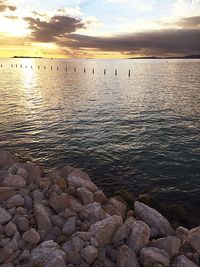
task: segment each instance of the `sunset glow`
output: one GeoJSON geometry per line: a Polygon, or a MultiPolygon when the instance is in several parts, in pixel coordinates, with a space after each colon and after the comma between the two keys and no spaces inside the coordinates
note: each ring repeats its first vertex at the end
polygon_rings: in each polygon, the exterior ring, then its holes
{"type": "Polygon", "coordinates": [[[93,1],[89,0],[60,0],[55,2],[51,0],[45,5],[44,1],[18,1],[0,0],[0,57],[25,56],[76,58],[122,58],[144,56],[179,56],[199,53],[200,33],[200,0],[169,0],[165,1],[153,0],[97,0],[93,1]]]}

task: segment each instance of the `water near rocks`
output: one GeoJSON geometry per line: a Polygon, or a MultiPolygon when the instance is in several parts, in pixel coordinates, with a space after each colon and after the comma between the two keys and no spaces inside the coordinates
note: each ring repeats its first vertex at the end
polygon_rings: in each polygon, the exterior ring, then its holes
{"type": "Polygon", "coordinates": [[[56,166],[62,166],[67,163],[77,167],[84,168],[90,175],[96,179],[95,183],[103,189],[108,195],[122,188],[138,194],[142,192],[149,192],[162,203],[173,204],[177,201],[187,206],[192,214],[197,214],[200,206],[200,178],[199,136],[200,124],[199,116],[200,106],[200,60],[60,60],[38,59],[0,59],[0,147],[19,153],[27,158],[36,160],[49,168],[56,166]],[[119,70],[115,76],[115,69],[119,70]],[[131,75],[127,77],[130,69],[131,75]]]}

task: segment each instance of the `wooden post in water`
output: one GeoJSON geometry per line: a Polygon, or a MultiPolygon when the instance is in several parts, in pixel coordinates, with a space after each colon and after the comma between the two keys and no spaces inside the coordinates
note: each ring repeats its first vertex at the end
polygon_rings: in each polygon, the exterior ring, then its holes
{"type": "Polygon", "coordinates": [[[94,72],[94,67],[92,73],[93,71],[93,75],[95,71],[94,72]]]}
{"type": "Polygon", "coordinates": [[[67,68],[66,66],[66,73],[68,69],[67,68]]]}
{"type": "Polygon", "coordinates": [[[46,66],[44,66],[45,71],[46,70],[46,66]]]}
{"type": "Polygon", "coordinates": [[[84,67],[84,73],[86,73],[86,69],[84,67]]]}
{"type": "Polygon", "coordinates": [[[57,72],[59,70],[58,66],[57,68],[57,72]]]}
{"type": "Polygon", "coordinates": [[[51,65],[51,70],[53,70],[53,67],[51,65]]]}
{"type": "Polygon", "coordinates": [[[128,76],[129,77],[130,77],[131,71],[129,69],[128,76]]]}
{"type": "Polygon", "coordinates": [[[13,68],[13,65],[11,63],[11,68],[13,68]]]}
{"type": "Polygon", "coordinates": [[[38,64],[38,69],[40,69],[40,66],[38,64]]]}
{"type": "Polygon", "coordinates": [[[106,69],[104,69],[104,76],[106,73],[106,69]]]}
{"type": "Polygon", "coordinates": [[[117,75],[117,70],[115,70],[115,75],[117,75]]]}
{"type": "Polygon", "coordinates": [[[20,68],[22,68],[22,65],[20,63],[20,68]]]}
{"type": "Polygon", "coordinates": [[[1,69],[3,67],[1,63],[1,69]]]}
{"type": "Polygon", "coordinates": [[[74,67],[74,72],[76,72],[76,67],[74,67]]]}
{"type": "Polygon", "coordinates": [[[16,63],[16,67],[17,69],[17,65],[16,63]]]}

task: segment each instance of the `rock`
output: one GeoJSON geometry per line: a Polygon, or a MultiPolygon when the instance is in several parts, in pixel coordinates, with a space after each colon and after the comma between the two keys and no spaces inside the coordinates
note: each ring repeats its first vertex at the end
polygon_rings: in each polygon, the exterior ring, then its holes
{"type": "Polygon", "coordinates": [[[20,207],[23,206],[25,201],[24,202],[24,198],[19,194],[17,194],[13,196],[7,200],[7,206],[8,210],[10,208],[16,207],[20,207]]]}
{"type": "Polygon", "coordinates": [[[107,201],[107,197],[105,195],[102,190],[98,190],[93,194],[94,196],[94,202],[98,202],[102,204],[103,204],[107,201]]]}
{"type": "Polygon", "coordinates": [[[102,209],[101,204],[97,202],[93,202],[93,203],[86,205],[84,209],[84,212],[87,218],[90,223],[94,223],[98,221],[100,221],[109,217],[109,215],[102,209]]]}
{"type": "Polygon", "coordinates": [[[63,228],[65,221],[63,218],[58,215],[53,215],[51,218],[51,220],[54,225],[60,227],[58,228],[63,228]]]}
{"type": "Polygon", "coordinates": [[[27,260],[30,258],[30,250],[29,249],[25,249],[21,255],[20,254],[19,259],[20,261],[27,260]]]}
{"type": "Polygon", "coordinates": [[[72,240],[71,238],[72,245],[74,249],[74,251],[80,252],[81,250],[84,246],[84,241],[80,238],[77,236],[73,236],[72,240]]]}
{"type": "Polygon", "coordinates": [[[66,209],[66,208],[70,208],[71,206],[69,199],[69,195],[64,193],[63,194],[54,196],[49,199],[49,204],[56,212],[57,213],[58,213],[66,209]]]}
{"type": "Polygon", "coordinates": [[[185,239],[188,237],[189,231],[187,228],[180,226],[176,229],[175,234],[176,236],[183,241],[185,239]]]}
{"type": "Polygon", "coordinates": [[[119,250],[117,255],[116,266],[119,267],[139,267],[139,265],[135,252],[125,245],[122,245],[119,250]]]}
{"type": "Polygon", "coordinates": [[[24,216],[20,216],[16,218],[16,224],[18,228],[19,231],[22,232],[26,232],[29,228],[29,223],[28,219],[24,216]]]}
{"type": "Polygon", "coordinates": [[[100,221],[99,221],[92,225],[91,226],[89,230],[89,232],[93,235],[100,245],[107,245],[111,243],[115,232],[123,223],[121,216],[115,215],[100,221]]]}
{"type": "Polygon", "coordinates": [[[158,240],[153,240],[150,244],[151,247],[157,247],[157,248],[165,250],[169,255],[171,257],[177,256],[179,254],[179,250],[181,246],[181,240],[178,238],[174,236],[169,236],[165,238],[156,239],[158,240]]]}
{"type": "Polygon", "coordinates": [[[44,230],[49,231],[51,229],[52,225],[51,221],[50,216],[45,208],[42,204],[37,203],[37,204],[34,205],[34,213],[37,224],[39,230],[44,230]]]}
{"type": "Polygon", "coordinates": [[[69,252],[74,251],[74,247],[72,242],[73,241],[69,240],[67,241],[62,245],[62,249],[66,252],[69,252]]]}
{"type": "Polygon", "coordinates": [[[188,240],[189,242],[195,250],[199,253],[200,253],[200,226],[195,228],[194,228],[189,231],[188,234],[188,240]]]}
{"type": "Polygon", "coordinates": [[[82,259],[79,252],[75,251],[70,251],[68,252],[67,253],[67,263],[72,264],[72,266],[76,266],[78,265],[79,267],[80,262],[81,264],[82,259]]]}
{"type": "Polygon", "coordinates": [[[150,230],[147,224],[141,221],[134,221],[131,227],[131,230],[128,237],[127,242],[126,242],[129,247],[134,250],[135,253],[138,254],[140,250],[146,246],[149,241],[150,235],[150,230]]]}
{"type": "Polygon", "coordinates": [[[184,255],[180,255],[174,259],[174,262],[173,266],[176,267],[198,267],[195,263],[191,261],[186,257],[184,255]]]}
{"type": "Polygon", "coordinates": [[[16,225],[12,222],[11,221],[6,225],[5,230],[5,232],[8,237],[12,237],[15,233],[17,230],[17,229],[16,225]]]}
{"type": "Polygon", "coordinates": [[[155,263],[160,264],[164,267],[168,267],[168,266],[170,262],[170,258],[167,252],[163,250],[153,247],[148,247],[141,249],[140,254],[140,259],[144,267],[152,267],[155,263]]]}
{"type": "Polygon", "coordinates": [[[22,235],[22,239],[27,242],[31,244],[37,244],[39,242],[40,238],[40,236],[36,230],[32,228],[29,229],[29,230],[22,235]]]}
{"type": "Polygon", "coordinates": [[[89,241],[92,236],[91,233],[87,232],[76,232],[76,234],[75,232],[76,236],[80,237],[81,239],[85,241],[89,241]]]}
{"type": "Polygon", "coordinates": [[[82,187],[77,189],[76,190],[76,195],[81,201],[83,205],[85,205],[93,202],[94,201],[94,197],[92,192],[86,188],[82,187]]]}
{"type": "Polygon", "coordinates": [[[91,181],[89,180],[87,180],[83,178],[78,175],[77,175],[76,171],[73,171],[73,172],[69,174],[68,179],[67,177],[68,186],[72,186],[76,188],[84,187],[88,189],[92,192],[94,192],[98,190],[97,186],[91,181]]]}
{"type": "Polygon", "coordinates": [[[37,189],[32,192],[32,197],[34,202],[41,202],[43,200],[44,196],[44,194],[41,190],[37,189]]]}
{"type": "Polygon", "coordinates": [[[2,182],[2,186],[6,187],[21,188],[25,187],[26,186],[26,182],[25,179],[18,175],[7,174],[4,178],[2,182]]]}
{"type": "Polygon", "coordinates": [[[9,242],[7,243],[5,247],[8,248],[12,249],[12,251],[14,251],[18,250],[18,244],[16,239],[14,238],[9,242]]]}
{"type": "Polygon", "coordinates": [[[113,244],[118,245],[118,242],[119,244],[122,240],[123,241],[128,238],[129,233],[131,229],[131,227],[129,225],[125,224],[124,224],[118,228],[113,237],[113,241],[112,239],[113,244]]]}
{"type": "MultiPolygon", "coordinates": [[[[29,162],[30,163],[22,163],[18,164],[18,168],[17,173],[19,172],[19,168],[24,168],[22,169],[26,170],[26,177],[27,175],[26,180],[28,184],[29,184],[33,182],[34,183],[36,181],[41,179],[43,174],[43,170],[39,167],[34,164],[29,162]]],[[[23,174],[24,176],[24,171],[23,174]]]]}
{"type": "Polygon", "coordinates": [[[118,215],[122,216],[123,219],[125,219],[127,211],[128,211],[127,205],[123,203],[115,198],[111,198],[103,205],[104,209],[108,214],[113,215],[118,215]]]}
{"type": "Polygon", "coordinates": [[[168,236],[173,234],[173,230],[170,224],[159,212],[152,208],[151,208],[144,204],[140,202],[136,201],[134,205],[134,209],[136,217],[143,221],[150,227],[151,233],[151,237],[162,236],[168,236]]]}
{"type": "Polygon", "coordinates": [[[42,243],[37,247],[31,251],[31,258],[37,267],[36,263],[37,264],[43,264],[39,266],[52,267],[65,267],[66,260],[66,256],[65,252],[60,249],[59,248],[58,244],[51,240],[50,241],[46,241],[42,243]]]}
{"type": "Polygon", "coordinates": [[[65,223],[62,230],[63,234],[68,236],[72,235],[75,231],[76,230],[76,226],[75,221],[76,223],[76,218],[75,216],[70,218],[65,223]]]}
{"type": "Polygon", "coordinates": [[[9,212],[7,212],[4,208],[0,207],[0,224],[4,224],[11,220],[12,217],[9,212]]]}
{"type": "Polygon", "coordinates": [[[86,247],[81,250],[81,256],[88,264],[92,264],[98,256],[98,251],[94,246],[90,245],[86,247]]]}
{"type": "Polygon", "coordinates": [[[12,255],[13,251],[11,248],[7,247],[4,247],[0,249],[0,264],[1,264],[6,261],[6,259],[10,257],[12,255]]]}
{"type": "Polygon", "coordinates": [[[11,187],[0,187],[0,203],[2,203],[2,202],[7,200],[9,198],[15,194],[15,189],[11,187]]]}
{"type": "Polygon", "coordinates": [[[19,161],[18,157],[5,150],[0,150],[0,169],[3,168],[5,169],[19,161]]]}

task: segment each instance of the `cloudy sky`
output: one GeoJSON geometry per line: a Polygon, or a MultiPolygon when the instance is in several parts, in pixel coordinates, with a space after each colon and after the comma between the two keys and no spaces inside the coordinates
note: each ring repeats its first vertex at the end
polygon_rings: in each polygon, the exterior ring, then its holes
{"type": "Polygon", "coordinates": [[[51,57],[82,58],[114,58],[148,56],[173,56],[200,53],[200,0],[55,0],[42,1],[34,0],[0,0],[0,57],[4,57],[17,55],[51,57]]]}

